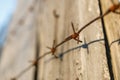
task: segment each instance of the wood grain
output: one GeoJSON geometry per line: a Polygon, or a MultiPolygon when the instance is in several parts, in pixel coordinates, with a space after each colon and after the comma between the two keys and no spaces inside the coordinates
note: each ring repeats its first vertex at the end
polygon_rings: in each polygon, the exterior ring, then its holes
{"type": "MultiPolygon", "coordinates": [[[[100,9],[98,4],[98,0],[43,0],[28,0],[30,1],[18,0],[19,4],[18,5],[10,26],[6,42],[1,56],[0,67],[0,80],[10,80],[10,78],[14,77],[18,74],[28,66],[30,65],[29,60],[34,60],[34,59],[36,55],[36,32],[37,34],[39,45],[39,56],[43,55],[50,50],[46,48],[47,46],[52,47],[54,39],[56,41],[56,45],[62,41],[67,37],[72,34],[73,34],[73,31],[71,26],[71,22],[73,22],[76,31],[77,31],[83,27],[84,25],[100,15],[100,9]],[[59,17],[55,19],[54,12],[55,10],[59,17]]],[[[101,19],[88,26],[85,30],[83,30],[80,34],[79,39],[83,41],[84,42],[77,44],[76,40],[71,40],[58,47],[56,52],[55,55],[60,56],[62,57],[56,59],[52,54],[50,54],[41,59],[38,65],[39,65],[38,71],[38,75],[37,79],[40,80],[110,80],[110,78],[108,66],[107,62],[106,53],[107,52],[105,48],[104,38],[101,19]]],[[[119,80],[120,79],[119,74],[120,76],[119,68],[120,70],[120,59],[119,61],[120,44],[119,39],[120,41],[119,20],[120,16],[116,14],[111,13],[104,18],[106,30],[108,38],[111,51],[113,69],[115,78],[115,80],[119,80]]],[[[21,76],[18,80],[34,80],[35,75],[34,71],[34,67],[21,76]]],[[[106,0],[101,0],[102,7],[103,13],[108,9],[111,4],[110,1],[106,0]]]]}
{"type": "MultiPolygon", "coordinates": [[[[62,45],[62,46],[58,48],[56,54],[64,54],[62,58],[58,59],[53,59],[51,55],[46,56],[43,60],[41,60],[39,67],[39,73],[38,80],[85,80],[110,80],[108,68],[106,58],[103,33],[100,20],[98,20],[87,28],[80,34],[80,38],[83,42],[84,43],[77,44],[77,42],[73,40],[70,41],[62,45]]],[[[71,25],[71,20],[74,24],[77,31],[79,29],[83,26],[88,22],[95,18],[99,16],[99,8],[98,1],[96,0],[88,0],[90,1],[82,0],[65,0],[58,1],[54,0],[48,1],[50,0],[41,0],[40,5],[39,27],[40,33],[40,46],[41,46],[40,50],[40,55],[41,55],[48,51],[50,51],[45,48],[47,46],[52,46],[53,41],[54,39],[57,40],[57,44],[58,43],[65,39],[64,38],[73,33],[71,25]],[[59,20],[56,26],[54,26],[56,21],[55,20],[53,14],[53,10],[56,9],[60,16],[59,20]],[[57,36],[56,38],[55,33],[57,36]]]]}
{"type": "MultiPolygon", "coordinates": [[[[19,0],[19,3],[15,12],[12,19],[11,23],[9,27],[7,39],[5,44],[3,50],[1,57],[0,66],[0,80],[9,80],[17,75],[23,70],[30,64],[29,61],[34,59],[35,57],[35,29],[34,24],[35,26],[34,17],[34,11],[30,12],[29,9],[32,6],[34,6],[33,2],[34,0],[25,1],[23,0],[19,0]]],[[[25,75],[21,77],[17,80],[33,80],[34,76],[34,66],[33,68],[29,70],[29,71],[24,74],[25,75]]]]}
{"type": "MultiPolygon", "coordinates": [[[[119,55],[120,51],[120,43],[119,45],[120,37],[120,30],[119,32],[120,26],[120,15],[113,13],[111,13],[104,18],[105,26],[107,34],[108,39],[111,52],[111,56],[112,60],[111,58],[112,62],[113,70],[115,80],[120,80],[120,75],[119,77],[120,74],[120,70],[119,72],[120,68],[120,53],[119,55]]],[[[112,4],[109,0],[101,0],[103,13],[109,8],[112,4]]]]}

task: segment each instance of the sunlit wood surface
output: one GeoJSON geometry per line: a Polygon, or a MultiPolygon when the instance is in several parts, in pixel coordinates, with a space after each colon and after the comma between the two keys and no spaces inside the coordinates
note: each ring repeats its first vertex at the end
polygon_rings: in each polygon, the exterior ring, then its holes
{"type": "MultiPolygon", "coordinates": [[[[17,75],[28,66],[31,64],[30,61],[35,60],[36,57],[43,55],[50,50],[46,48],[47,46],[52,47],[53,43],[54,39],[57,45],[67,37],[73,33],[71,22],[73,22],[76,32],[80,29],[86,24],[95,18],[99,16],[100,16],[100,6],[101,4],[103,14],[112,4],[109,0],[100,0],[100,4],[98,0],[27,0],[19,0],[17,8],[13,16],[8,32],[8,34],[5,45],[4,44],[3,50],[0,61],[0,80],[9,80],[17,75]],[[60,17],[56,18],[54,14],[56,10],[56,14],[60,17]]],[[[119,56],[120,50],[120,41],[119,43],[120,37],[120,30],[119,32],[120,26],[120,15],[118,14],[111,13],[107,15],[104,18],[103,23],[100,19],[91,24],[85,29],[80,33],[79,39],[83,41],[84,42],[77,44],[76,40],[71,40],[65,43],[58,47],[56,52],[55,53],[56,56],[62,55],[58,58],[57,59],[51,54],[48,55],[39,60],[38,68],[34,67],[29,70],[17,79],[18,80],[110,80],[111,76],[110,72],[113,72],[114,79],[116,80],[120,80],[120,60],[119,56]],[[107,47],[109,47],[111,52],[110,53],[106,50],[105,41],[106,43],[104,36],[105,33],[107,33],[107,38],[110,46],[107,47]],[[111,62],[113,71],[110,71],[110,66],[107,64],[111,62]],[[106,57],[108,57],[107,53],[111,54],[111,58],[110,60],[106,57]],[[105,27],[106,31],[104,33],[103,30],[103,25],[105,22],[105,27]]]]}

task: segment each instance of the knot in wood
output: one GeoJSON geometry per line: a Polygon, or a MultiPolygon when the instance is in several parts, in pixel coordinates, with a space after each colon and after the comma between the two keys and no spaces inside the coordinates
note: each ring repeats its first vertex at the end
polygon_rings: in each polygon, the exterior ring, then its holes
{"type": "Polygon", "coordinates": [[[11,80],[16,80],[16,78],[11,78],[11,80]]]}

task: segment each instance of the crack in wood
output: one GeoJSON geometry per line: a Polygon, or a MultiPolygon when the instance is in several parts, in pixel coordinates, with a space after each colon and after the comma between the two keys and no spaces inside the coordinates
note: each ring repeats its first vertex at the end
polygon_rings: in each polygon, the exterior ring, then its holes
{"type": "MultiPolygon", "coordinates": [[[[108,41],[107,33],[106,32],[105,25],[103,17],[102,16],[101,20],[103,32],[104,36],[105,46],[106,52],[107,62],[109,70],[110,78],[112,80],[114,80],[113,68],[111,60],[110,49],[108,41]]],[[[103,14],[101,6],[101,2],[102,1],[98,0],[100,11],[100,15],[104,15],[103,14]]]]}

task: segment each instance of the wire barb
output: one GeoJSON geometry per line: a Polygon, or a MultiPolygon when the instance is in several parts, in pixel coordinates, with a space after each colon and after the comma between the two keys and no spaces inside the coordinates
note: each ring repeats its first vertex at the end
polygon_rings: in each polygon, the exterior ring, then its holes
{"type": "Polygon", "coordinates": [[[57,46],[56,48],[55,44],[56,46],[56,41],[54,39],[53,44],[51,49],[51,47],[47,47],[49,50],[50,48],[50,50],[53,56],[54,54],[55,58],[58,58],[55,54],[57,46]]]}
{"type": "Polygon", "coordinates": [[[53,10],[53,14],[55,18],[59,18],[59,14],[57,14],[56,10],[53,10]]]}
{"type": "MultiPolygon", "coordinates": [[[[52,53],[52,55],[53,55],[57,58],[58,58],[55,54],[56,48],[68,41],[72,39],[76,40],[77,42],[78,43],[83,41],[79,40],[79,35],[81,31],[83,31],[87,26],[88,28],[88,25],[92,24],[94,22],[99,19],[104,17],[105,16],[109,13],[111,12],[118,13],[120,14],[120,12],[116,12],[116,11],[120,6],[120,0],[119,1],[119,3],[117,4],[113,4],[103,15],[99,16],[96,18],[92,20],[84,26],[79,30],[77,31],[79,32],[76,32],[74,26],[73,22],[71,22],[71,25],[73,30],[73,34],[64,39],[63,41],[56,45],[55,40],[53,42],[52,49],[51,47],[47,47],[49,50],[50,48],[50,51],[41,56],[36,59],[37,60],[32,61],[32,64],[30,65],[25,69],[19,73],[16,77],[10,79],[12,80],[16,80],[20,77],[26,72],[30,69],[32,69],[30,68],[34,66],[39,63],[38,62],[38,61],[50,53],[52,53]]],[[[58,18],[59,16],[56,12],[56,10],[53,11],[55,17],[58,18]]],[[[120,41],[118,43],[120,46],[120,41]]]]}
{"type": "Polygon", "coordinates": [[[73,22],[71,22],[72,28],[74,33],[76,33],[75,30],[73,22]]]}

